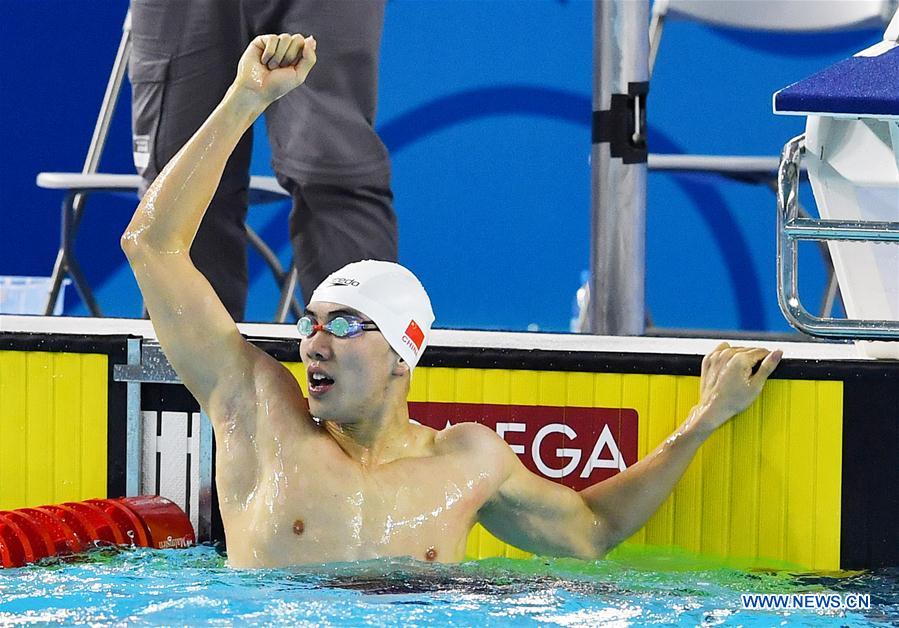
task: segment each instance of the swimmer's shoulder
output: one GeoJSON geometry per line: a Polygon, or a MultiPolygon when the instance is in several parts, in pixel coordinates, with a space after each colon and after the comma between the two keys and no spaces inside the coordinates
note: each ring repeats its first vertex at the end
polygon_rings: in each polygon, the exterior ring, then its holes
{"type": "Polygon", "coordinates": [[[436,433],[434,441],[435,449],[440,453],[462,452],[493,457],[498,454],[513,453],[503,439],[492,429],[482,424],[471,422],[462,422],[445,428],[436,433]]]}

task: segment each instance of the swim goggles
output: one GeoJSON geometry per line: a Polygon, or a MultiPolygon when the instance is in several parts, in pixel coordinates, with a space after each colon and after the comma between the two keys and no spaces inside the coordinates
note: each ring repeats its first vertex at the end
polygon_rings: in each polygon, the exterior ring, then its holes
{"type": "Polygon", "coordinates": [[[338,338],[354,337],[359,335],[366,331],[379,329],[375,323],[370,321],[365,321],[359,318],[352,316],[339,316],[324,324],[315,322],[310,316],[304,316],[297,322],[297,328],[302,339],[309,338],[319,331],[323,330],[338,338]]]}

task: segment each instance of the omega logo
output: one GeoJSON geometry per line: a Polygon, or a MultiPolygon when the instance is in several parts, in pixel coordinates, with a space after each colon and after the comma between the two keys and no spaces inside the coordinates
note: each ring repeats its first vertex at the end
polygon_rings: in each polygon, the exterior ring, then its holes
{"type": "Polygon", "coordinates": [[[577,407],[476,403],[435,402],[409,402],[410,416],[417,418],[423,424],[438,430],[462,422],[476,422],[491,428],[504,439],[528,469],[542,476],[579,490],[617,474],[637,462],[638,412],[632,408],[577,407]]]}

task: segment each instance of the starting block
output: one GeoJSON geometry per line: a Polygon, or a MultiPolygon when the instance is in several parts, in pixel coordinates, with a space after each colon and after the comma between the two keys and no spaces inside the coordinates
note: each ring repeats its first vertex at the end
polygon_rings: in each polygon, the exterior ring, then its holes
{"type": "MultiPolygon", "coordinates": [[[[798,330],[816,336],[864,341],[899,340],[899,42],[899,12],[893,18],[881,42],[810,77],[774,93],[773,104],[775,114],[808,116],[805,133],[789,141],[784,147],[778,175],[778,297],[783,314],[798,330]],[[827,241],[848,318],[844,319],[814,316],[802,305],[798,293],[798,242],[802,240],[827,241]],[[798,201],[799,163],[804,159],[821,219],[800,217],[798,201]]],[[[899,342],[860,342],[861,351],[871,357],[899,358],[899,342]]]]}

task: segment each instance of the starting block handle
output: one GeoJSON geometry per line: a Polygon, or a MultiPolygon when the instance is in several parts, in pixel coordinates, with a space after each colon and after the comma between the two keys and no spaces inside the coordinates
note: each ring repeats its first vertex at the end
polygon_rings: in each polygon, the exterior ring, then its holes
{"type": "Polygon", "coordinates": [[[899,321],[825,318],[813,315],[802,305],[798,292],[798,241],[803,240],[821,241],[830,240],[843,240],[899,243],[899,222],[877,222],[824,220],[799,217],[798,197],[801,159],[805,151],[805,134],[792,138],[784,147],[778,169],[777,192],[777,279],[778,301],[782,312],[793,327],[802,332],[813,336],[837,339],[862,340],[899,340],[899,321]]]}

